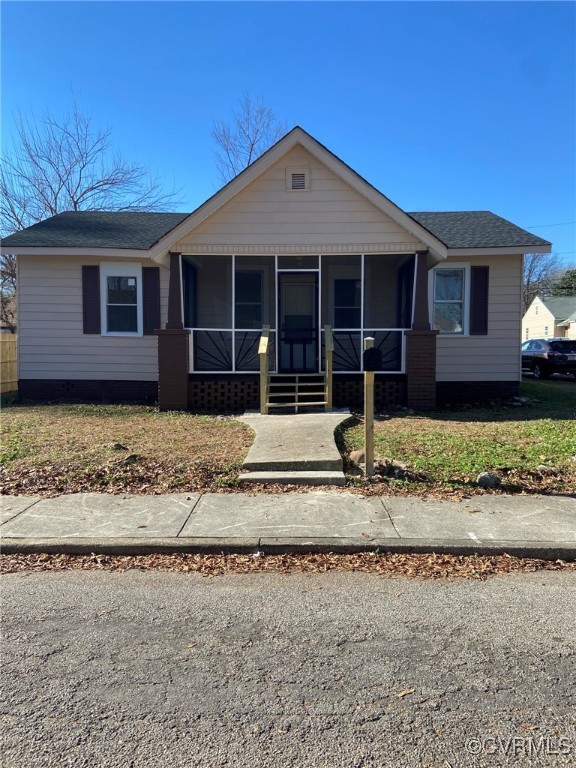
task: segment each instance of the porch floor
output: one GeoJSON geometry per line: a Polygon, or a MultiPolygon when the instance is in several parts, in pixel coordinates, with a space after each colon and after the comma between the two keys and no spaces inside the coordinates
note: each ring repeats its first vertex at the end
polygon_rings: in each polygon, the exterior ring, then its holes
{"type": "Polygon", "coordinates": [[[346,409],[331,412],[309,414],[305,413],[264,415],[248,412],[240,419],[255,431],[255,439],[242,466],[247,472],[240,475],[240,482],[266,482],[300,484],[344,484],[343,461],[335,443],[334,432],[337,426],[350,417],[350,412],[346,409]]]}

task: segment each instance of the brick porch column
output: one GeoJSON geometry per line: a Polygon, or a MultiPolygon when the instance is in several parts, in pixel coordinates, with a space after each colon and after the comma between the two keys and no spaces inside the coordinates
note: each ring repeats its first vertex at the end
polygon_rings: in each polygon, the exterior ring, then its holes
{"type": "Polygon", "coordinates": [[[158,342],[158,393],[160,410],[188,410],[189,350],[189,339],[190,331],[183,327],[181,267],[181,253],[170,252],[170,272],[168,306],[168,316],[165,330],[157,330],[158,342]]]}
{"type": "Polygon", "coordinates": [[[429,314],[428,289],[427,251],[423,251],[416,254],[416,283],[414,299],[414,320],[412,330],[405,332],[406,344],[407,406],[418,410],[434,410],[436,406],[436,337],[438,332],[430,329],[429,314]]]}

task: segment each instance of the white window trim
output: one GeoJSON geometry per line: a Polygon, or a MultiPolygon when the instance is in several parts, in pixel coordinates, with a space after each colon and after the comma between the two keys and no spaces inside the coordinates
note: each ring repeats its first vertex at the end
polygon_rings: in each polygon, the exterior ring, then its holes
{"type": "Polygon", "coordinates": [[[122,337],[141,337],[143,334],[143,308],[142,285],[142,268],[140,264],[122,263],[105,263],[100,263],[100,289],[101,311],[101,320],[102,336],[122,337]],[[107,278],[110,276],[116,276],[135,277],[137,280],[137,332],[111,332],[107,330],[107,278]]]}
{"type": "Polygon", "coordinates": [[[464,270],[464,275],[463,319],[463,328],[462,332],[451,333],[439,331],[439,337],[444,338],[461,338],[470,336],[469,330],[470,324],[470,263],[441,263],[429,271],[429,281],[428,285],[429,299],[430,328],[434,328],[434,300],[435,278],[436,270],[464,270]]]}

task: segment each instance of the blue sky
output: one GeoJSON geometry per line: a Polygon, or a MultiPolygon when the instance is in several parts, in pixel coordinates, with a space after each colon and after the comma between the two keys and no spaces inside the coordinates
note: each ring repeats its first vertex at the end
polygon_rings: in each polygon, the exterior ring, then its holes
{"type": "Polygon", "coordinates": [[[48,108],[57,116],[66,112],[73,98],[99,124],[111,127],[115,146],[128,157],[156,169],[167,182],[182,188],[183,210],[192,210],[218,188],[210,130],[214,120],[226,120],[244,92],[263,99],[290,128],[298,123],[405,210],[450,210],[489,209],[551,241],[566,263],[576,262],[576,4],[567,2],[8,2],[2,2],[2,142],[9,143],[15,111],[39,117],[48,108]]]}

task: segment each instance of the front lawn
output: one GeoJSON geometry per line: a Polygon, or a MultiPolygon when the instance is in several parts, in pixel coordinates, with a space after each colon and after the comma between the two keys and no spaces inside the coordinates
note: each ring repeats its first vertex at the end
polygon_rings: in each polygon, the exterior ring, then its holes
{"type": "MultiPolygon", "coordinates": [[[[245,425],[231,417],[185,413],[160,413],[153,407],[121,405],[12,405],[2,409],[3,440],[0,452],[0,493],[19,495],[36,494],[47,496],[76,492],[151,493],[248,490],[237,485],[237,476],[255,434],[245,425]]],[[[555,380],[523,383],[523,394],[536,401],[525,407],[501,405],[490,408],[470,408],[426,414],[396,411],[377,417],[375,428],[376,456],[402,464],[400,473],[385,473],[372,483],[358,475],[348,458],[350,451],[363,447],[363,425],[359,418],[346,422],[336,436],[350,477],[344,492],[450,498],[482,492],[475,483],[478,473],[487,470],[496,471],[502,478],[501,492],[576,493],[576,382],[555,380]]],[[[306,491],[305,487],[252,487],[251,492],[306,491]]]]}
{"type": "MultiPolygon", "coordinates": [[[[422,495],[458,495],[480,492],[475,483],[478,474],[486,470],[498,472],[502,480],[501,490],[508,492],[537,492],[576,493],[576,382],[552,380],[535,382],[527,381],[522,384],[522,395],[538,401],[524,407],[507,405],[446,411],[426,415],[400,411],[383,415],[375,422],[375,456],[406,464],[405,478],[384,477],[376,487],[378,493],[416,493],[422,495]],[[417,475],[428,476],[425,482],[417,475]]],[[[359,421],[340,433],[344,453],[363,448],[363,425],[359,421]]]]}
{"type": "Polygon", "coordinates": [[[6,494],[40,494],[45,496],[85,491],[106,492],[162,493],[176,491],[217,490],[234,484],[242,462],[253,440],[253,432],[245,425],[229,417],[197,415],[188,413],[160,413],[152,407],[127,405],[14,405],[4,407],[2,415],[3,437],[0,459],[1,470],[0,491],[6,494]]]}

